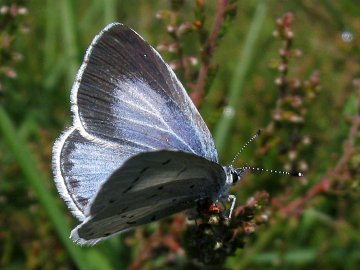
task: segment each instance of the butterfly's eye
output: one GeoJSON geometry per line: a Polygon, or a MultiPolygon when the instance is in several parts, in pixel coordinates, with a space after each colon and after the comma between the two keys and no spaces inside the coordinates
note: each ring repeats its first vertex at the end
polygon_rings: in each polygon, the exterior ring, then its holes
{"type": "Polygon", "coordinates": [[[235,184],[240,178],[239,174],[235,171],[231,171],[232,181],[233,184],[235,184]]]}

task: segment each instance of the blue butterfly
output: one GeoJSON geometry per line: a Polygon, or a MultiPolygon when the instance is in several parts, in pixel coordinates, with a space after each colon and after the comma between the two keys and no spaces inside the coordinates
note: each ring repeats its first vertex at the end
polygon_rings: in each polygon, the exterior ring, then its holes
{"type": "Polygon", "coordinates": [[[82,222],[71,233],[71,239],[80,244],[92,245],[109,237],[140,225],[149,223],[186,209],[194,208],[199,201],[206,199],[216,202],[225,198],[231,198],[235,203],[235,197],[227,194],[229,187],[240,179],[243,170],[236,170],[231,166],[219,166],[218,156],[212,136],[202,118],[174,73],[157,52],[135,32],[124,24],[114,23],[109,25],[95,37],[87,51],[71,91],[71,107],[73,118],[72,126],[65,130],[55,143],[53,149],[53,171],[57,189],[71,211],[82,222]]]}

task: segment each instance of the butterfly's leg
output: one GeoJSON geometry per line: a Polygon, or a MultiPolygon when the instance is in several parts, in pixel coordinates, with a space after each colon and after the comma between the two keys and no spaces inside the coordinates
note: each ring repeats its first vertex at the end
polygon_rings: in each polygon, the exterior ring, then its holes
{"type": "Polygon", "coordinates": [[[231,219],[232,213],[234,209],[236,201],[236,196],[234,195],[228,195],[228,199],[229,203],[231,200],[231,205],[229,215],[229,219],[231,219]]]}

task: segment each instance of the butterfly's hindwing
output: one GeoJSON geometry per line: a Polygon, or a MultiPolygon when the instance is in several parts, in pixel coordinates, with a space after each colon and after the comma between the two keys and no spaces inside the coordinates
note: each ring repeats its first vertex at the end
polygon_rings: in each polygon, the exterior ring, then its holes
{"type": "Polygon", "coordinates": [[[138,154],[126,161],[124,165],[113,173],[109,179],[102,185],[94,200],[90,203],[86,213],[87,219],[74,230],[72,234],[74,240],[82,244],[93,244],[107,236],[119,233],[133,227],[151,222],[180,211],[194,207],[199,200],[207,198],[216,200],[220,193],[226,178],[224,170],[221,166],[198,156],[182,152],[170,151],[158,151],[138,154]]]}

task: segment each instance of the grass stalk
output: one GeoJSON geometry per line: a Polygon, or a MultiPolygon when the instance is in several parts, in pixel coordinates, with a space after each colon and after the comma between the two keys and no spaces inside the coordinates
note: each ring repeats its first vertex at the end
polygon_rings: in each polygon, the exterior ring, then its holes
{"type": "Polygon", "coordinates": [[[214,136],[218,152],[220,156],[225,151],[225,144],[233,123],[235,115],[235,111],[239,101],[245,81],[246,76],[253,60],[257,52],[256,48],[256,44],[260,34],[266,14],[267,8],[267,0],[259,0],[257,4],[256,10],[247,34],[245,41],[244,47],[239,57],[238,64],[232,77],[232,80],[230,85],[229,102],[228,106],[224,110],[222,115],[216,127],[214,136]]]}
{"type": "Polygon", "coordinates": [[[43,173],[37,169],[36,158],[31,153],[26,144],[16,131],[11,121],[3,107],[0,105],[0,133],[3,135],[4,141],[14,156],[21,169],[28,184],[34,191],[41,205],[43,206],[51,221],[57,234],[72,258],[78,269],[84,270],[89,269],[112,269],[107,257],[103,253],[93,249],[85,249],[78,246],[69,240],[70,228],[63,217],[63,213],[60,207],[52,196],[52,194],[48,189],[46,183],[47,182],[43,173]]]}

